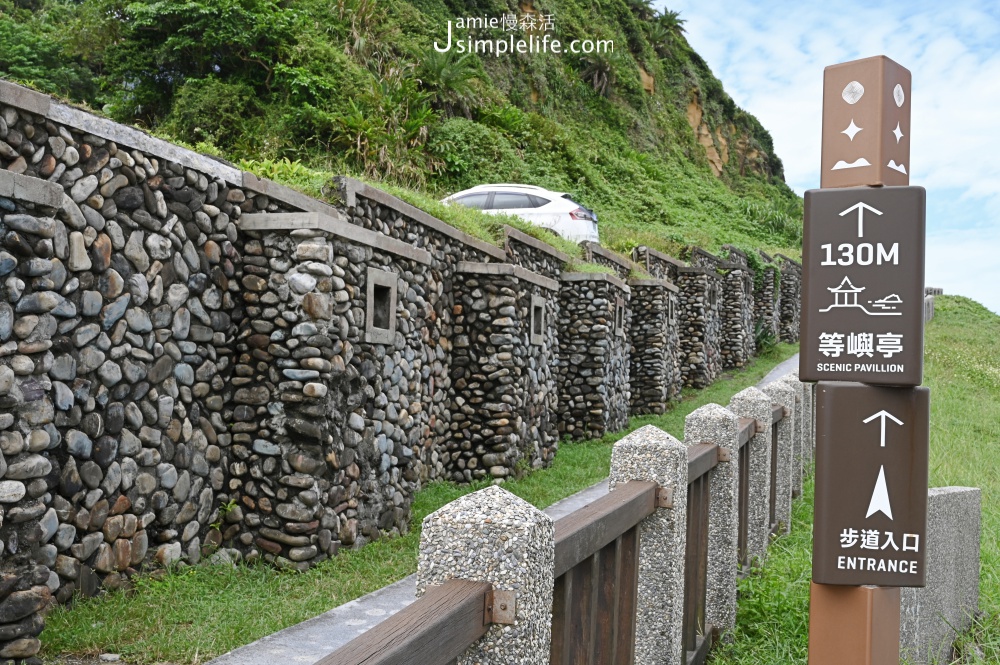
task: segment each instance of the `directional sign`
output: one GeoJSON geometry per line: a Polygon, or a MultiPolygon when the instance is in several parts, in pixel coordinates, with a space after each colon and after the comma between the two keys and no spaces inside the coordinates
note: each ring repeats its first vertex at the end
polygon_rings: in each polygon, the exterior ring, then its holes
{"type": "Polygon", "coordinates": [[[910,72],[884,55],[826,67],[824,74],[821,187],[826,188],[857,186],[904,186],[909,184],[910,162],[910,72]]]}
{"type": "Polygon", "coordinates": [[[823,584],[901,586],[924,586],[924,570],[927,502],[929,389],[925,388],[879,388],[850,383],[824,382],[816,387],[816,475],[813,564],[813,581],[823,584]]]}
{"type": "Polygon", "coordinates": [[[923,355],[923,322],[925,191],[918,187],[882,187],[806,191],[803,257],[800,376],[803,381],[855,381],[878,385],[913,386],[921,384],[923,355]]]}

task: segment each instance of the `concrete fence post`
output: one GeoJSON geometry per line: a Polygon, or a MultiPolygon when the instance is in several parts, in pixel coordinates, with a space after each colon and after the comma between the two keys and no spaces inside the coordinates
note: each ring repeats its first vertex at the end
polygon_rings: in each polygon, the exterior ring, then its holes
{"type": "Polygon", "coordinates": [[[952,645],[957,635],[969,629],[979,605],[981,489],[968,487],[930,488],[928,492],[928,516],[926,538],[926,586],[922,588],[902,588],[901,593],[901,618],[900,653],[915,664],[951,662],[952,645]]]}
{"type": "Polygon", "coordinates": [[[720,457],[727,457],[729,461],[721,461],[710,473],[709,537],[705,622],[715,627],[724,639],[732,639],[726,633],[735,626],[736,607],[738,546],[738,479],[739,429],[738,416],[726,408],[716,404],[708,404],[687,415],[684,428],[685,444],[689,446],[705,442],[717,444],[720,449],[720,457]]]}
{"type": "Polygon", "coordinates": [[[764,387],[762,391],[776,403],[784,407],[787,415],[777,424],[777,446],[778,458],[776,466],[776,495],[775,518],[782,525],[781,533],[789,533],[791,529],[791,518],[793,481],[794,423],[797,418],[795,389],[784,382],[774,382],[764,387]]]}
{"type": "Polygon", "coordinates": [[[750,446],[749,495],[747,526],[747,560],[751,566],[761,565],[766,558],[770,532],[769,511],[771,459],[771,448],[770,443],[772,402],[770,397],[754,387],[749,387],[732,397],[729,408],[740,417],[751,418],[758,421],[758,431],[747,445],[750,446]]]}
{"type": "Polygon", "coordinates": [[[802,493],[803,486],[811,461],[811,455],[806,450],[809,446],[809,437],[808,430],[811,425],[811,417],[809,413],[809,404],[806,397],[807,384],[800,382],[794,374],[788,374],[779,380],[793,389],[796,403],[792,420],[793,454],[793,482],[798,494],[802,493]]]}
{"type": "Polygon", "coordinates": [[[672,493],[672,508],[659,508],[640,524],[639,580],[636,625],[635,664],[640,665],[658,665],[662,663],[680,663],[685,653],[682,639],[687,516],[687,447],[667,433],[653,426],[646,426],[622,438],[614,447],[611,460],[610,487],[612,491],[619,485],[634,480],[653,481],[672,493]]]}
{"type": "Polygon", "coordinates": [[[509,665],[513,663],[528,665],[548,665],[551,644],[551,619],[554,579],[554,528],[552,519],[533,506],[500,487],[491,486],[455,500],[424,518],[421,536],[417,576],[417,594],[422,595],[428,586],[456,578],[492,583],[496,590],[512,590],[516,592],[514,625],[493,625],[484,637],[470,647],[458,660],[459,665],[509,665]]]}

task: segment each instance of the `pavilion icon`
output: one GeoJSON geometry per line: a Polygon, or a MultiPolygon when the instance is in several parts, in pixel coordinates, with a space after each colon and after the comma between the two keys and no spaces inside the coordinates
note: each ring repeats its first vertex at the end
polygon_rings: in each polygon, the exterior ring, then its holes
{"type": "MultiPolygon", "coordinates": [[[[894,311],[876,312],[869,311],[864,305],[858,303],[858,294],[864,291],[867,287],[857,287],[850,280],[846,275],[837,287],[827,287],[827,290],[834,294],[835,302],[826,308],[818,310],[821,314],[837,308],[857,308],[872,316],[898,316],[903,313],[894,311]]],[[[885,309],[895,309],[893,305],[903,303],[898,295],[894,294],[886,298],[876,301],[878,307],[885,309]]]]}

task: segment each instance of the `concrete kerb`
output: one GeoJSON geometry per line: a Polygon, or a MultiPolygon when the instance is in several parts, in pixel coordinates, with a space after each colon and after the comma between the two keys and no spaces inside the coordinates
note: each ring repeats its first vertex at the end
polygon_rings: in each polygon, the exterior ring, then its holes
{"type": "Polygon", "coordinates": [[[715,443],[728,454],[730,461],[721,462],[710,472],[709,541],[705,619],[706,625],[711,624],[727,641],[733,639],[729,631],[735,626],[737,595],[738,496],[739,417],[728,409],[716,404],[708,404],[697,409],[686,417],[684,430],[685,444],[689,446],[705,442],[715,443]]]}
{"type": "Polygon", "coordinates": [[[484,637],[471,646],[458,660],[458,664],[505,665],[512,663],[547,665],[551,644],[551,617],[554,581],[554,529],[552,519],[540,510],[498,486],[491,486],[455,500],[425,518],[422,527],[417,575],[417,595],[422,595],[429,585],[457,578],[492,583],[495,589],[516,591],[514,625],[493,625],[484,637]]]}
{"type": "Polygon", "coordinates": [[[951,662],[952,645],[956,636],[969,628],[977,611],[980,567],[981,492],[979,488],[959,487],[931,488],[928,492],[928,514],[926,552],[926,586],[922,588],[902,588],[901,595],[900,653],[915,663],[951,662]]]}
{"type": "Polygon", "coordinates": [[[793,484],[794,422],[798,416],[795,410],[795,390],[785,382],[775,382],[762,388],[763,392],[772,398],[773,402],[780,404],[786,409],[787,416],[777,423],[777,444],[778,458],[777,462],[775,519],[782,525],[779,533],[789,533],[791,529],[792,496],[793,484]]]}
{"type": "Polygon", "coordinates": [[[747,558],[750,566],[761,566],[766,558],[770,532],[769,515],[771,459],[771,448],[770,444],[772,403],[770,397],[755,387],[749,387],[738,393],[731,399],[729,408],[740,417],[752,418],[763,425],[747,445],[750,446],[749,497],[747,512],[747,558]]]}
{"type": "Polygon", "coordinates": [[[635,662],[640,665],[681,662],[685,653],[682,636],[687,514],[687,447],[672,436],[653,426],[645,426],[624,437],[613,447],[609,484],[612,492],[617,485],[634,480],[651,481],[672,490],[673,508],[659,508],[640,524],[639,582],[636,623],[635,662]]]}

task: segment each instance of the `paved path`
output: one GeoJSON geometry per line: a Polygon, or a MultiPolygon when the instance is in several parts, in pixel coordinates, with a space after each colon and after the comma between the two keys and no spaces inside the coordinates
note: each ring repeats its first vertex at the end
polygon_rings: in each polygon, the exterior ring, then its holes
{"type": "MultiPolygon", "coordinates": [[[[239,648],[212,661],[207,665],[271,665],[276,662],[296,663],[304,665],[311,665],[324,656],[375,626],[413,602],[415,598],[416,576],[410,575],[402,580],[301,623],[239,648]]],[[[555,520],[588,504],[608,493],[608,484],[606,479],[550,506],[544,511],[555,520]]],[[[775,367],[758,385],[765,385],[798,369],[798,354],[775,367]]]]}

